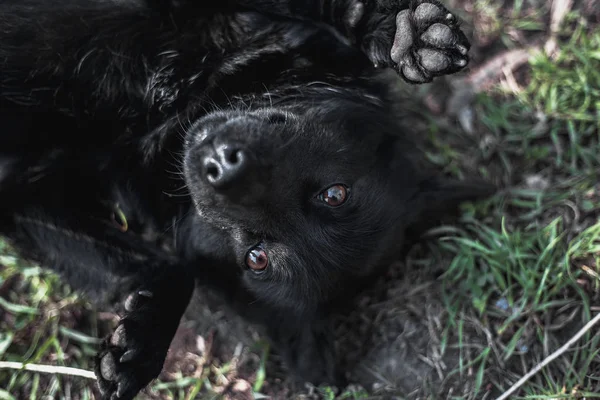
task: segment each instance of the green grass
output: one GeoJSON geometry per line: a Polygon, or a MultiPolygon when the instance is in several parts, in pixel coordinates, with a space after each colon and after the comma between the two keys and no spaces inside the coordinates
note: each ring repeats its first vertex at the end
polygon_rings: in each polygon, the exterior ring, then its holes
{"type": "MultiPolygon", "coordinates": [[[[97,352],[101,337],[114,325],[113,321],[99,318],[98,312],[81,297],[74,293],[53,273],[19,259],[4,241],[0,242],[0,361],[14,361],[29,364],[72,367],[87,371],[93,371],[93,358],[97,352]]],[[[10,369],[0,369],[0,399],[13,400],[51,398],[64,399],[71,398],[84,400],[98,398],[89,379],[59,374],[50,374],[10,369]]],[[[151,385],[150,392],[156,395],[152,398],[179,399],[215,399],[220,397],[214,389],[222,385],[235,367],[232,361],[223,363],[216,360],[206,360],[196,377],[177,372],[174,379],[167,382],[156,381],[151,385]]],[[[263,349],[259,370],[264,376],[264,362],[268,354],[268,348],[261,344],[258,349],[263,349]]],[[[256,398],[260,398],[260,377],[255,382],[254,391],[256,398]]],[[[148,398],[143,393],[138,398],[148,398]]]]}
{"type": "MultiPolygon", "coordinates": [[[[36,266],[30,265],[15,257],[4,244],[0,241],[0,265],[0,289],[3,293],[0,299],[0,360],[68,366],[76,365],[80,368],[91,369],[91,359],[97,351],[98,340],[95,327],[96,313],[82,300],[61,283],[57,276],[36,266]],[[76,325],[86,326],[87,334],[83,334],[75,329],[76,325]]],[[[29,372],[0,371],[0,398],[15,399],[39,399],[43,395],[56,396],[64,395],[66,386],[81,399],[91,399],[91,390],[87,387],[76,387],[79,380],[59,375],[52,376],[40,386],[40,374],[29,372]]]]}
{"type": "MultiPolygon", "coordinates": [[[[458,372],[475,365],[478,373],[471,398],[476,398],[485,380],[506,388],[506,384],[491,376],[486,376],[486,369],[494,364],[508,364],[522,354],[541,353],[548,336],[548,325],[554,325],[552,331],[566,330],[568,324],[590,320],[590,297],[598,293],[599,278],[574,265],[575,261],[595,255],[596,263],[600,255],[600,221],[568,241],[564,238],[567,233],[559,217],[542,227],[507,228],[503,220],[498,226],[487,226],[473,218],[465,218],[462,229],[448,230],[438,237],[440,248],[455,255],[444,277],[444,299],[448,312],[448,325],[446,333],[460,332],[468,321],[476,321],[480,328],[490,331],[494,340],[470,361],[461,359],[458,372]]],[[[584,350],[568,354],[570,368],[546,383],[536,382],[537,389],[529,388],[530,392],[556,395],[564,387],[573,388],[579,385],[600,389],[600,385],[585,377],[594,368],[598,371],[600,360],[595,349],[599,338],[596,334],[595,338],[587,337],[583,340],[584,350]]],[[[529,359],[533,367],[533,361],[540,362],[539,358],[529,359]]],[[[560,335],[563,342],[567,335],[560,335]]]]}
{"type": "MultiPolygon", "coordinates": [[[[528,85],[519,93],[505,93],[498,90],[482,94],[477,98],[475,114],[481,137],[477,162],[481,176],[495,177],[506,189],[489,201],[465,207],[460,224],[438,228],[430,232],[438,259],[429,262],[450,261],[442,280],[444,300],[448,316],[443,344],[460,349],[459,367],[446,376],[465,375],[467,370],[471,371],[470,393],[462,398],[479,399],[494,387],[498,393],[506,389],[551,351],[568,339],[576,327],[592,318],[592,306],[598,307],[600,294],[600,74],[600,30],[591,31],[576,14],[571,14],[565,23],[570,39],[562,43],[556,60],[540,54],[531,60],[528,70],[528,85]],[[472,331],[486,332],[487,340],[475,340],[476,352],[465,350],[475,335],[472,331]],[[544,187],[527,187],[527,175],[537,175],[544,187]]],[[[538,399],[549,398],[600,398],[600,357],[598,353],[598,328],[590,332],[573,348],[524,385],[516,398],[538,399]]],[[[453,148],[441,161],[450,173],[460,174],[463,169],[466,150],[453,148]]],[[[442,138],[436,138],[435,148],[449,148],[442,138]]]]}
{"type": "MultiPolygon", "coordinates": [[[[556,59],[541,54],[533,57],[529,64],[516,73],[521,88],[515,93],[499,86],[478,95],[473,105],[475,134],[466,134],[455,121],[426,115],[430,136],[425,146],[431,161],[450,175],[461,177],[480,175],[497,183],[503,189],[490,200],[464,206],[460,221],[430,230],[418,263],[423,269],[443,264],[445,272],[439,279],[444,307],[441,346],[442,353],[458,352],[457,364],[448,369],[439,388],[428,389],[428,398],[445,397],[452,388],[452,399],[483,399],[502,392],[566,341],[600,309],[600,28],[593,26],[577,10],[566,17],[559,36],[559,53],[556,59]]],[[[49,272],[21,261],[0,241],[0,360],[70,366],[90,370],[98,336],[110,327],[111,321],[101,320],[98,313],[49,272]]],[[[597,326],[565,353],[523,385],[513,399],[600,398],[600,334],[597,326]]],[[[537,9],[527,1],[515,1],[508,7],[497,2],[479,0],[475,2],[479,32],[497,41],[496,49],[508,49],[520,46],[506,32],[537,33],[546,30],[548,7],[537,9]]],[[[0,369],[0,399],[34,399],[43,397],[89,399],[92,395],[90,380],[65,376],[0,369]]],[[[172,380],[153,383],[154,398],[217,398],[217,390],[236,368],[235,363],[206,359],[197,375],[180,372],[172,380]]],[[[258,399],[270,377],[267,372],[268,346],[258,345],[254,352],[258,360],[251,384],[258,399]]],[[[359,388],[337,392],[327,386],[316,390],[324,400],[368,398],[367,392],[359,388]]]]}

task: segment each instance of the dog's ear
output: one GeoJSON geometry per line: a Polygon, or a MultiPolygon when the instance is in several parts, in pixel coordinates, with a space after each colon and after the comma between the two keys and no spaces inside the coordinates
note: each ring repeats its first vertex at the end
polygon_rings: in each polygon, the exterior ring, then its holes
{"type": "Polygon", "coordinates": [[[473,180],[461,181],[437,177],[432,177],[422,181],[417,195],[418,201],[425,209],[423,211],[427,212],[439,209],[455,209],[461,202],[481,200],[494,194],[498,190],[493,184],[480,180],[473,180]]]}
{"type": "Polygon", "coordinates": [[[472,201],[482,200],[491,196],[497,191],[497,187],[490,183],[479,180],[460,181],[437,177],[424,179],[421,183],[419,189],[416,195],[413,199],[411,206],[415,213],[416,221],[410,226],[413,233],[422,232],[439,223],[442,218],[450,216],[455,216],[459,209],[461,203],[472,201]]]}

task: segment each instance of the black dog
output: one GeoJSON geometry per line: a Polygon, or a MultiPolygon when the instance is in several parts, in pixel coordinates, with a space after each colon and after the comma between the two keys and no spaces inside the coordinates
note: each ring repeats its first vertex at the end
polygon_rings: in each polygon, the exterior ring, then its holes
{"type": "Polygon", "coordinates": [[[487,186],[447,182],[421,170],[414,160],[415,148],[401,132],[393,92],[379,72],[392,67],[408,82],[421,83],[440,75],[456,72],[467,64],[468,43],[452,14],[435,0],[235,0],[213,1],[69,0],[58,3],[47,0],[3,0],[0,7],[0,231],[26,256],[60,271],[73,286],[97,293],[134,291],[124,306],[128,312],[99,355],[97,369],[100,388],[106,399],[130,399],[159,374],[170,342],[196,282],[217,288],[250,319],[263,323],[289,365],[302,381],[338,383],[343,377],[336,371],[326,318],[335,302],[353,293],[398,254],[406,230],[427,215],[491,193],[487,186]]]}

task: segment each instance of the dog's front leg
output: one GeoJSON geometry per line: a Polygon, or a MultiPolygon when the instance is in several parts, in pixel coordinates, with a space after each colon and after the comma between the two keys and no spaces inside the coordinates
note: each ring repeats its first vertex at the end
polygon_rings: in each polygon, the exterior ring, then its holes
{"type": "MultiPolygon", "coordinates": [[[[170,344],[183,314],[190,300],[194,287],[194,280],[189,270],[174,257],[157,251],[152,243],[146,243],[135,235],[119,231],[116,227],[100,222],[84,213],[58,218],[60,212],[41,209],[11,213],[7,201],[8,215],[0,214],[0,232],[7,234],[11,242],[25,254],[57,270],[78,289],[101,290],[106,276],[118,277],[118,282],[129,290],[136,288],[125,303],[125,313],[113,334],[106,338],[97,357],[95,370],[103,400],[133,399],[135,395],[160,373],[170,344]]],[[[108,288],[111,293],[116,288],[108,288]]],[[[125,290],[119,287],[116,291],[125,290]]]]}
{"type": "Polygon", "coordinates": [[[346,380],[342,371],[339,367],[335,353],[333,329],[330,320],[325,316],[292,319],[288,314],[288,318],[271,318],[267,323],[268,334],[270,338],[297,382],[301,384],[308,382],[317,385],[324,383],[341,387],[346,386],[346,380]]]}
{"type": "Polygon", "coordinates": [[[191,298],[194,287],[194,279],[184,273],[180,268],[155,275],[146,281],[128,297],[124,304],[125,312],[113,334],[106,338],[96,359],[95,371],[98,379],[98,384],[104,400],[129,400],[134,398],[136,394],[158,376],[161,371],[171,342],[174,336],[182,316],[191,298]]]}
{"type": "Polygon", "coordinates": [[[423,83],[431,81],[434,77],[454,73],[464,68],[469,62],[468,51],[471,45],[460,28],[457,17],[436,0],[261,0],[257,1],[239,0],[244,4],[265,13],[275,14],[300,19],[308,19],[329,25],[363,51],[375,66],[394,68],[405,81],[412,83],[423,83]]]}

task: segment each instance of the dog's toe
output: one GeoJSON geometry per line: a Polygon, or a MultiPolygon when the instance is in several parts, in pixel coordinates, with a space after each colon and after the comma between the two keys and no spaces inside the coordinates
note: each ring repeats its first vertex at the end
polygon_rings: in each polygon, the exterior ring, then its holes
{"type": "Polygon", "coordinates": [[[416,53],[419,55],[420,63],[423,67],[429,71],[438,72],[446,70],[449,66],[451,62],[449,58],[442,51],[435,50],[428,48],[420,49],[416,53]]]}
{"type": "Polygon", "coordinates": [[[425,43],[431,46],[441,48],[447,48],[453,46],[456,40],[455,34],[449,26],[444,24],[438,23],[433,23],[421,36],[421,40],[425,43]]]}
{"type": "Polygon", "coordinates": [[[414,16],[415,20],[419,21],[425,24],[429,23],[444,16],[444,10],[438,6],[434,4],[430,3],[424,3],[419,5],[418,5],[414,11],[414,16]]]}
{"type": "Polygon", "coordinates": [[[101,377],[107,381],[112,381],[116,380],[117,376],[117,371],[115,358],[112,353],[108,352],[101,359],[100,363],[100,367],[101,377]]]}
{"type": "Polygon", "coordinates": [[[401,70],[402,75],[408,80],[412,82],[419,83],[424,83],[428,82],[430,78],[422,73],[420,69],[413,65],[404,65],[401,70]]]}
{"type": "Polygon", "coordinates": [[[414,35],[410,20],[410,10],[404,10],[396,15],[396,25],[397,27],[390,55],[393,61],[398,64],[405,62],[404,58],[406,57],[414,43],[414,35]]]}

